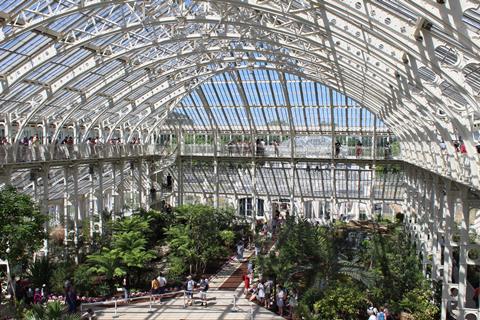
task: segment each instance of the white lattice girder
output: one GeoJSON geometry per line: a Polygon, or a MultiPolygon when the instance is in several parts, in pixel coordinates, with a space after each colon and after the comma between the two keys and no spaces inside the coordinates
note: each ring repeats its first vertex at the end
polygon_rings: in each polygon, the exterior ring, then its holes
{"type": "MultiPolygon", "coordinates": [[[[95,5],[96,5],[96,4],[95,3],[95,5]]],[[[188,21],[188,18],[187,19],[188,21]]]]}
{"type": "MultiPolygon", "coordinates": [[[[385,95],[384,101],[392,99],[385,91],[380,90],[368,92],[368,84],[353,86],[356,81],[362,81],[365,72],[372,70],[385,80],[385,85],[374,79],[373,84],[383,87],[393,85],[406,94],[395,96],[399,101],[410,95],[410,91],[395,82],[396,73],[406,80],[411,69],[401,61],[406,51],[409,58],[432,69],[438,76],[451,82],[466,98],[469,103],[470,110],[477,111],[476,101],[471,96],[473,91],[463,89],[462,79],[457,71],[453,71],[440,65],[432,55],[432,50],[424,50],[423,45],[411,37],[416,31],[416,25],[407,19],[388,12],[379,3],[367,3],[367,8],[356,8],[358,1],[295,1],[306,6],[302,9],[295,8],[293,1],[215,1],[228,7],[224,10],[236,11],[230,5],[244,8],[247,14],[252,12],[252,8],[258,11],[258,24],[251,20],[235,21],[228,20],[238,18],[240,14],[224,16],[215,15],[212,4],[205,1],[204,8],[212,10],[209,15],[186,16],[180,20],[168,17],[160,19],[158,23],[149,22],[152,26],[160,24],[186,25],[196,23],[220,25],[224,23],[234,26],[279,33],[295,42],[302,40],[311,45],[309,51],[321,44],[326,55],[331,57],[331,62],[336,69],[333,74],[345,81],[334,86],[341,89],[347,83],[351,88],[345,87],[345,92],[356,91],[355,98],[361,101],[367,101],[362,95],[385,95]],[[359,32],[372,39],[361,39],[355,35],[359,32]],[[379,41],[385,41],[382,49],[376,48],[379,41]],[[340,55],[345,58],[348,62],[339,62],[340,55]],[[390,18],[389,27],[382,22],[390,18]],[[331,35],[329,39],[322,38],[327,33],[331,35]],[[378,61],[370,60],[378,56],[378,61]],[[351,72],[356,75],[344,75],[351,72]],[[332,25],[332,18],[337,22],[332,25]],[[271,21],[282,21],[277,24],[271,21]],[[363,68],[355,68],[358,64],[363,68]]],[[[87,32],[77,31],[63,34],[65,43],[60,46],[58,52],[67,52],[97,39],[119,33],[141,38],[135,31],[143,24],[141,17],[130,17],[127,24],[112,23],[110,28],[103,26],[87,36],[87,32]]],[[[54,81],[47,90],[36,93],[25,100],[38,104],[38,110],[58,92],[76,79],[92,70],[90,59],[86,59],[54,81]]],[[[13,24],[12,33],[5,33],[3,43],[21,34],[43,26],[69,12],[53,8],[50,15],[41,14],[36,17],[30,8],[30,13],[19,14],[11,21],[18,21],[18,27],[13,24]]],[[[409,7],[416,6],[420,16],[432,16],[436,11],[441,15],[431,18],[448,31],[448,23],[438,17],[445,16],[452,17],[448,12],[448,3],[444,9],[433,1],[422,1],[422,9],[418,8],[418,2],[404,1],[409,7]]],[[[468,29],[459,32],[452,27],[452,37],[466,46],[460,47],[472,62],[478,52],[478,37],[468,29]]],[[[122,1],[81,1],[81,6],[67,9],[70,13],[126,3],[122,1]]],[[[417,84],[421,91],[432,101],[439,103],[438,89],[417,84]]],[[[136,52],[135,48],[140,44],[144,45],[150,38],[143,41],[127,45],[118,42],[118,48],[123,49],[118,56],[136,52]]],[[[38,53],[26,65],[34,68],[44,64],[47,54],[38,53]]],[[[454,9],[460,11],[475,7],[478,3],[471,1],[460,1],[454,9]]],[[[430,49],[446,42],[425,32],[424,36],[429,40],[430,49]]],[[[8,82],[8,86],[27,75],[23,64],[14,70],[19,70],[16,78],[8,82]]],[[[416,104],[408,112],[400,111],[388,111],[389,115],[399,112],[415,117],[409,112],[422,110],[426,105],[416,104]]],[[[105,81],[105,85],[114,83],[125,75],[119,74],[118,80],[113,77],[105,81]]],[[[385,106],[378,105],[379,113],[387,116],[386,112],[381,111],[385,106]]],[[[181,41],[178,35],[171,35],[172,41],[181,41]]],[[[401,127],[401,119],[390,119],[401,127]]],[[[282,46],[286,44],[277,38],[274,42],[282,46]]],[[[417,119],[423,128],[423,119],[417,119]]],[[[81,103],[81,97],[74,103],[81,103]]],[[[135,2],[127,2],[133,7],[135,2]]],[[[36,109],[30,114],[34,117],[36,109]]],[[[106,21],[110,17],[101,17],[106,21]]],[[[104,57],[109,55],[100,52],[104,57]]],[[[95,63],[103,64],[96,59],[95,63]]],[[[46,5],[50,1],[43,1],[46,5]]]]}
{"type": "MultiPolygon", "coordinates": [[[[152,63],[147,64],[149,65],[141,65],[130,71],[141,69],[150,66],[155,63],[160,63],[163,61],[167,61],[172,57],[167,57],[152,63]]],[[[120,79],[122,74],[124,78],[129,75],[124,72],[115,72],[115,80],[120,79]]],[[[225,59],[223,61],[217,60],[217,62],[228,63],[232,63],[236,61],[236,58],[231,57],[233,58],[225,59]]],[[[137,83],[143,84],[148,81],[148,77],[145,75],[136,82],[137,83]]],[[[221,52],[221,48],[213,48],[205,52],[214,52],[218,51],[221,52]]],[[[81,108],[85,103],[79,104],[77,108],[73,108],[70,114],[74,113],[75,110],[81,108]]],[[[243,52],[248,52],[249,48],[254,53],[254,48],[250,48],[247,47],[240,51],[243,52]]],[[[139,86],[135,85],[133,86],[129,86],[128,90],[135,90],[139,86]]],[[[145,96],[137,101],[137,105],[147,99],[145,96]]],[[[303,56],[293,56],[300,61],[303,61],[303,56]]],[[[110,81],[106,80],[102,80],[105,86],[111,83],[110,81]]],[[[100,91],[104,86],[100,85],[96,87],[96,91],[100,91]]],[[[262,61],[266,62],[268,60],[256,59],[258,61],[262,62],[262,61]]],[[[114,97],[112,99],[116,102],[119,100],[114,97]]],[[[380,83],[375,83],[376,86],[380,87],[380,83]]],[[[379,111],[373,105],[372,109],[379,111]]],[[[172,72],[165,73],[165,75],[174,73],[172,72]]],[[[194,55],[195,51],[192,51],[190,53],[194,55]]],[[[125,96],[124,92],[122,90],[122,96],[125,96]]],[[[69,117],[68,115],[65,119],[65,122],[69,117]]],[[[188,52],[182,54],[188,55],[188,52]]],[[[151,95],[154,93],[150,93],[146,95],[151,95]]],[[[208,65],[207,61],[204,65],[208,65]]],[[[235,49],[231,51],[236,51],[235,49]]],[[[354,72],[354,70],[351,71],[354,72]]]]}

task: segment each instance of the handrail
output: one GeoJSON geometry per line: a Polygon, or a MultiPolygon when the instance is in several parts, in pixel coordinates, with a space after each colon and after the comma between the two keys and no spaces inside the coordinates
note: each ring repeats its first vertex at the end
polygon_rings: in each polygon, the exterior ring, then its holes
{"type": "MultiPolygon", "coordinates": [[[[161,294],[153,294],[151,293],[147,295],[136,297],[125,299],[129,302],[137,300],[143,300],[149,298],[149,312],[152,312],[152,303],[157,297],[161,299],[164,298],[171,298],[181,294],[184,300],[184,307],[186,307],[187,290],[179,290],[177,291],[168,292],[161,294]]],[[[119,299],[116,297],[112,300],[89,303],[80,303],[80,311],[82,314],[85,307],[102,306],[109,306],[113,305],[115,309],[114,313],[114,317],[116,317],[118,308],[119,308],[118,301],[126,300],[123,298],[119,299]]],[[[193,290],[192,289],[192,293],[198,292],[201,290],[197,288],[193,290]]]]}
{"type": "MultiPolygon", "coordinates": [[[[327,158],[350,159],[398,159],[398,155],[392,153],[391,149],[379,148],[375,149],[375,155],[371,147],[367,146],[358,147],[354,146],[344,146],[340,147],[338,154],[332,153],[332,146],[318,145],[295,145],[293,155],[294,157],[309,158],[327,158]]],[[[291,150],[290,146],[280,145],[277,147],[268,145],[263,148],[259,148],[251,144],[236,144],[232,145],[224,144],[217,145],[217,156],[250,157],[288,157],[292,156],[291,150]]],[[[181,155],[186,156],[213,156],[215,153],[215,146],[207,144],[184,144],[181,148],[181,155]]]]}
{"type": "Polygon", "coordinates": [[[38,145],[26,146],[17,144],[15,145],[0,145],[0,164],[11,164],[68,160],[83,160],[94,159],[117,158],[143,156],[168,156],[174,153],[177,149],[172,147],[157,144],[139,145],[132,144],[118,145],[96,144],[98,145],[82,144],[76,144],[72,145],[60,144],[38,145]]]}

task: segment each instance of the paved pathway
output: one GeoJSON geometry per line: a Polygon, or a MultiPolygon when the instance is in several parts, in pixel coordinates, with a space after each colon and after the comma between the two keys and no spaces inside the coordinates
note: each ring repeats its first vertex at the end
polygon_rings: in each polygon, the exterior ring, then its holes
{"type": "MultiPolygon", "coordinates": [[[[272,312],[251,302],[244,298],[243,291],[243,283],[241,279],[246,269],[246,262],[241,263],[231,258],[215,276],[211,278],[208,295],[208,307],[201,307],[197,292],[194,296],[196,301],[193,306],[184,307],[184,298],[180,297],[168,299],[164,299],[162,303],[157,303],[141,302],[118,307],[116,316],[114,308],[107,308],[97,309],[96,313],[99,319],[151,320],[155,319],[170,320],[184,320],[188,319],[197,320],[206,320],[223,319],[227,320],[248,319],[256,319],[260,320],[275,319],[283,319],[272,312]],[[234,296],[235,300],[236,309],[234,307],[234,296]]],[[[253,252],[245,250],[245,257],[249,258],[253,252]]]]}
{"type": "MultiPolygon", "coordinates": [[[[184,302],[183,298],[178,298],[167,300],[161,303],[153,304],[151,311],[148,303],[131,304],[126,306],[119,307],[117,311],[117,319],[138,320],[160,319],[165,320],[181,320],[186,319],[199,320],[203,319],[207,320],[220,319],[232,320],[241,319],[256,319],[260,320],[275,319],[283,319],[270,311],[255,304],[251,303],[243,297],[242,288],[237,291],[213,291],[208,293],[208,307],[202,307],[199,300],[192,306],[184,307],[184,302]],[[237,297],[236,301],[237,311],[235,312],[233,306],[233,296],[237,297]]],[[[98,319],[115,319],[115,314],[114,307],[97,311],[98,319]]]]}

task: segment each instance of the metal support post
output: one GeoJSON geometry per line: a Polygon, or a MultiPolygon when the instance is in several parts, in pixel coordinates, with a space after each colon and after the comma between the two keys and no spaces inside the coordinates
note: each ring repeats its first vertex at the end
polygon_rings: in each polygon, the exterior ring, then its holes
{"type": "Polygon", "coordinates": [[[142,193],[143,185],[143,162],[140,158],[137,164],[138,168],[137,169],[138,177],[137,181],[138,185],[138,199],[139,203],[137,207],[142,208],[144,203],[143,198],[143,191],[142,193]]]}
{"type": "MultiPolygon", "coordinates": [[[[49,199],[49,167],[50,166],[46,165],[43,167],[42,174],[43,172],[42,178],[43,188],[42,209],[42,213],[48,217],[49,215],[48,205],[49,199]]],[[[48,256],[48,249],[49,251],[48,242],[48,236],[47,237],[44,241],[44,248],[45,256],[48,256]]],[[[49,234],[49,224],[47,220],[45,223],[45,231],[47,235],[49,234]]]]}
{"type": "Polygon", "coordinates": [[[103,220],[104,202],[103,181],[103,164],[101,161],[98,165],[98,188],[96,193],[97,199],[97,210],[99,217],[99,232],[101,236],[103,233],[103,220]]]}
{"type": "Polygon", "coordinates": [[[64,202],[63,202],[64,230],[64,245],[67,246],[68,244],[68,234],[69,230],[68,226],[69,222],[69,200],[70,196],[68,188],[68,180],[70,171],[68,167],[64,167],[64,193],[63,198],[64,202]]]}

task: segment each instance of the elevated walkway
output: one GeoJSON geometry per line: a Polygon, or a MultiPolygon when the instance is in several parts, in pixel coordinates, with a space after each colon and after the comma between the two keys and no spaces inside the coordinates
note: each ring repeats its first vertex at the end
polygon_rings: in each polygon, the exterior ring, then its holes
{"type": "Polygon", "coordinates": [[[45,164],[53,167],[77,164],[91,164],[102,160],[110,162],[136,160],[140,158],[154,160],[159,160],[170,157],[176,156],[176,148],[167,146],[153,144],[145,145],[125,144],[127,145],[90,145],[86,144],[66,145],[52,145],[37,145],[33,146],[13,145],[0,145],[0,167],[4,168],[21,169],[35,168],[45,164]]]}

